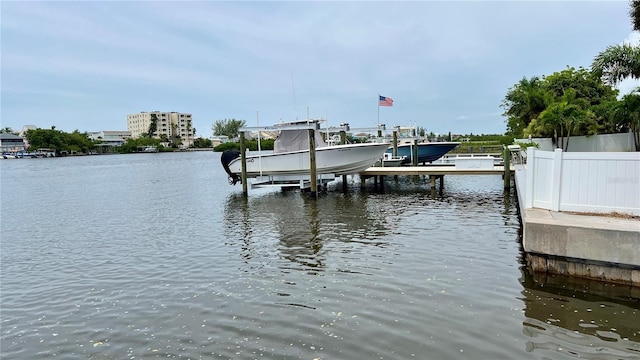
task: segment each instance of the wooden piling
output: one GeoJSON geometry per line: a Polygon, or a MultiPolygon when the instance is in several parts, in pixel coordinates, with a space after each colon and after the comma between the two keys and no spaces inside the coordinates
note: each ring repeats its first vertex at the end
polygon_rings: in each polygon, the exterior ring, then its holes
{"type": "Polygon", "coordinates": [[[315,147],[316,149],[315,138],[315,129],[309,129],[309,148],[310,170],[310,182],[311,190],[310,194],[312,198],[317,198],[317,181],[315,147]]]}
{"type": "Polygon", "coordinates": [[[510,189],[511,180],[511,176],[510,163],[511,153],[509,149],[505,145],[503,152],[504,176],[503,174],[504,184],[504,189],[506,190],[510,189]]]}
{"type": "Polygon", "coordinates": [[[414,139],[414,144],[412,150],[412,162],[413,166],[418,166],[418,139],[414,139]]]}
{"type": "MultiPolygon", "coordinates": [[[[341,145],[346,144],[346,131],[344,130],[340,130],[340,143],[341,145]]],[[[342,175],[342,187],[344,192],[346,192],[347,188],[347,175],[342,175]]]]}
{"type": "Polygon", "coordinates": [[[397,130],[394,130],[393,133],[393,154],[392,152],[393,157],[397,157],[398,155],[398,151],[397,147],[398,143],[398,135],[397,130]]]}
{"type": "Polygon", "coordinates": [[[248,195],[247,174],[246,169],[246,151],[245,136],[244,132],[240,132],[240,141],[241,163],[241,173],[242,191],[244,196],[247,197],[248,195]]]}

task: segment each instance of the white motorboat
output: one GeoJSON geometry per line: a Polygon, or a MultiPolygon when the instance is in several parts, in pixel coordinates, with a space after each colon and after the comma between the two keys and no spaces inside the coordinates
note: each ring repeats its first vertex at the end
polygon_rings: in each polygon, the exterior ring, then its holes
{"type": "MultiPolygon", "coordinates": [[[[315,151],[316,169],[317,174],[326,174],[343,175],[357,173],[370,167],[380,160],[389,145],[388,143],[369,143],[334,145],[328,145],[323,139],[319,130],[319,120],[311,120],[279,125],[283,128],[274,143],[273,153],[252,155],[246,156],[246,177],[281,175],[310,175],[309,129],[315,127],[314,136],[316,147],[315,151]]],[[[239,181],[242,168],[240,151],[228,150],[223,153],[221,159],[223,165],[230,178],[230,182],[234,184],[239,181]]]]}

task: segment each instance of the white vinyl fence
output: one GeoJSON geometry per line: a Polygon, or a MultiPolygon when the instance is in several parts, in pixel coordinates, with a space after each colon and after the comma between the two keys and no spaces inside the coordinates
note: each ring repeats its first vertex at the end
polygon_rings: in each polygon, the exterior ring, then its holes
{"type": "Polygon", "coordinates": [[[640,152],[571,152],[563,153],[560,148],[553,151],[541,151],[529,146],[527,150],[526,178],[524,202],[524,208],[540,208],[555,211],[568,211],[598,213],[609,213],[614,212],[625,214],[640,216],[640,152]]]}

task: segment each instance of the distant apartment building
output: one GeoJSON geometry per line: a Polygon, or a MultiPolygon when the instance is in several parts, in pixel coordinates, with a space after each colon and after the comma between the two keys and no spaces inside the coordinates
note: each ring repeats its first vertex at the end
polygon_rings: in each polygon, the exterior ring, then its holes
{"type": "Polygon", "coordinates": [[[192,115],[183,113],[173,112],[166,112],[155,111],[151,112],[142,112],[135,114],[127,114],[127,128],[130,133],[132,138],[136,138],[140,137],[148,132],[152,123],[152,114],[157,118],[156,129],[154,136],[156,138],[163,138],[164,134],[169,141],[177,137],[182,141],[182,147],[193,146],[194,136],[194,131],[192,123],[192,115]]]}

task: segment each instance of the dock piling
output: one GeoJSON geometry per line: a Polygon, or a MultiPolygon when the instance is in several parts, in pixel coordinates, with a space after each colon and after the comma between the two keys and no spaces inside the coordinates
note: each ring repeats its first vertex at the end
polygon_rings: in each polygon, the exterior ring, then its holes
{"type": "Polygon", "coordinates": [[[510,163],[511,153],[508,147],[504,146],[503,153],[504,175],[503,174],[504,184],[504,189],[506,190],[510,189],[511,181],[511,174],[510,163]]]}
{"type": "Polygon", "coordinates": [[[242,191],[244,196],[247,197],[248,195],[247,177],[246,166],[246,154],[245,133],[240,131],[240,141],[241,163],[241,175],[242,191]]]}
{"type": "Polygon", "coordinates": [[[316,149],[315,142],[315,129],[308,129],[309,139],[309,147],[310,169],[310,180],[311,192],[310,194],[312,198],[317,198],[317,181],[316,164],[315,147],[316,149]]]}

